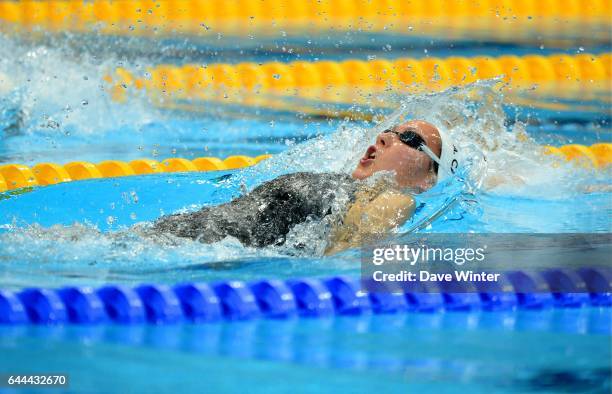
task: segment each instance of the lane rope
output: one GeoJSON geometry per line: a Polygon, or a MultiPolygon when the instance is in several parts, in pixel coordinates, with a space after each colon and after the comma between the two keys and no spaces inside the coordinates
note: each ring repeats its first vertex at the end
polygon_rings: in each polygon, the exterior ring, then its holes
{"type": "Polygon", "coordinates": [[[482,0],[476,1],[454,0],[268,0],[264,3],[260,0],[228,0],[221,2],[206,0],[20,0],[1,0],[0,5],[0,20],[16,27],[32,31],[38,30],[88,32],[97,29],[103,34],[142,36],[154,36],[183,34],[201,36],[214,36],[221,33],[245,36],[247,32],[279,35],[281,31],[293,33],[340,31],[391,32],[410,35],[439,33],[449,37],[467,34],[514,41],[521,40],[534,40],[536,32],[566,37],[578,34],[592,38],[596,37],[607,39],[612,7],[609,0],[542,1],[538,0],[482,0]]]}
{"type": "Polygon", "coordinates": [[[452,86],[459,86],[490,78],[501,77],[501,83],[508,92],[537,88],[537,93],[563,96],[570,92],[609,91],[612,69],[612,57],[610,53],[569,55],[561,54],[547,56],[537,55],[491,57],[487,56],[438,58],[430,57],[421,59],[405,58],[387,60],[381,59],[365,61],[353,59],[341,61],[298,61],[287,63],[276,62],[260,63],[245,62],[236,64],[189,64],[181,65],[163,64],[147,68],[143,76],[119,67],[103,78],[109,85],[111,96],[115,101],[124,102],[130,94],[145,90],[156,101],[206,100],[247,105],[265,105],[274,107],[275,99],[282,106],[288,97],[335,103],[364,103],[371,99],[371,92],[412,92],[442,90],[452,86]]]}
{"type": "Polygon", "coordinates": [[[128,162],[113,160],[104,161],[97,164],[83,161],[71,162],[63,165],[52,163],[40,163],[32,167],[20,164],[10,164],[0,165],[0,192],[26,187],[43,186],[72,181],[96,178],[107,178],[170,172],[210,171],[217,170],[231,170],[251,166],[272,156],[265,154],[254,157],[239,155],[230,156],[224,159],[213,157],[202,157],[191,160],[180,158],[170,158],[160,162],[152,159],[139,159],[128,162]]]}
{"type": "Polygon", "coordinates": [[[337,276],[326,278],[306,278],[283,280],[272,279],[249,282],[234,280],[211,283],[188,283],[171,286],[160,284],[144,284],[133,287],[118,285],[108,285],[95,289],[91,287],[66,287],[58,289],[30,288],[15,292],[0,289],[0,324],[14,325],[29,324],[47,325],[52,324],[91,324],[110,323],[133,324],[164,324],[264,318],[323,317],[336,315],[389,314],[414,312],[469,311],[492,311],[522,309],[572,308],[588,306],[607,307],[612,306],[612,296],[609,279],[610,271],[602,268],[582,268],[577,270],[552,269],[540,272],[511,271],[500,274],[499,281],[484,284],[455,282],[448,288],[441,284],[421,282],[418,292],[404,282],[394,289],[385,283],[375,283],[381,291],[364,293],[359,277],[337,276]],[[457,283],[466,292],[457,292],[457,283]],[[382,286],[387,286],[387,291],[382,291],[382,286]]]}

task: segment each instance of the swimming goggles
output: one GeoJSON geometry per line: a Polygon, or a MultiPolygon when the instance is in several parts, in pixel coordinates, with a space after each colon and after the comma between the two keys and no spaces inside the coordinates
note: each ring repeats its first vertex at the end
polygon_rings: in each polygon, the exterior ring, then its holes
{"type": "Polygon", "coordinates": [[[407,130],[401,133],[390,129],[388,129],[383,132],[388,133],[392,133],[398,136],[400,141],[412,148],[423,152],[429,156],[434,162],[440,165],[440,160],[436,154],[428,147],[424,140],[419,134],[412,130],[407,130]]]}

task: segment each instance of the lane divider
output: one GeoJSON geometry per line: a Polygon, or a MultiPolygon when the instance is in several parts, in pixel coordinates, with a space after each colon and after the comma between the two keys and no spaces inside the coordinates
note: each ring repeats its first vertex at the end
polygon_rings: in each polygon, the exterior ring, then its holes
{"type": "MultiPolygon", "coordinates": [[[[40,163],[31,168],[21,164],[12,164],[0,165],[0,192],[26,187],[43,186],[72,181],[97,178],[106,178],[169,172],[211,171],[236,169],[251,166],[272,156],[267,154],[254,157],[250,157],[242,155],[230,156],[224,159],[213,157],[202,157],[191,160],[180,158],[170,158],[160,162],[149,159],[140,159],[129,162],[114,160],[103,161],[97,164],[81,161],[71,162],[64,165],[49,163],[40,163]]],[[[612,143],[598,143],[590,146],[571,144],[559,147],[543,146],[543,154],[557,156],[582,167],[598,169],[605,169],[612,164],[612,143]]]]}
{"type": "Polygon", "coordinates": [[[280,29],[288,29],[290,33],[308,31],[333,30],[401,32],[405,34],[424,33],[437,31],[456,36],[463,32],[473,32],[482,36],[514,39],[534,37],[533,32],[555,33],[565,36],[572,32],[585,34],[585,29],[593,36],[605,37],[605,30],[597,27],[610,25],[611,4],[606,0],[547,1],[543,3],[539,0],[482,0],[476,1],[454,0],[275,0],[229,0],[222,2],[206,0],[26,0],[1,0],[0,5],[0,20],[30,30],[70,31],[89,32],[95,27],[103,34],[127,34],[131,36],[157,36],[165,34],[185,34],[203,36],[213,36],[220,32],[242,36],[254,31],[278,35],[280,29]]]}
{"type": "Polygon", "coordinates": [[[310,100],[323,100],[331,102],[367,102],[369,92],[441,90],[452,86],[465,85],[479,80],[501,77],[507,89],[530,89],[537,85],[539,93],[551,92],[560,94],[569,90],[607,90],[612,76],[612,57],[610,53],[596,55],[590,54],[569,55],[561,54],[547,56],[535,55],[490,57],[486,56],[412,59],[402,58],[391,60],[380,59],[367,61],[356,60],[307,62],[299,61],[288,63],[272,62],[260,64],[252,63],[200,65],[196,64],[176,65],[164,64],[148,68],[144,76],[139,76],[123,68],[116,69],[112,75],[106,75],[103,79],[111,85],[110,92],[115,101],[125,101],[130,94],[142,90],[158,100],[209,100],[247,104],[269,103],[274,96],[287,96],[310,100]]]}
{"type": "Polygon", "coordinates": [[[83,161],[71,162],[63,165],[52,163],[40,163],[31,168],[21,164],[10,164],[0,165],[0,192],[27,187],[51,185],[64,182],[88,179],[130,176],[156,173],[173,172],[228,170],[251,166],[272,156],[265,154],[255,157],[240,155],[230,156],[224,159],[212,157],[203,157],[192,160],[181,158],[170,158],[160,162],[149,159],[140,159],[129,162],[114,160],[103,161],[97,164],[83,161]]]}
{"type": "Polygon", "coordinates": [[[407,284],[403,287],[381,289],[381,283],[375,284],[381,291],[365,293],[359,278],[342,276],[283,280],[272,279],[247,282],[233,280],[215,283],[187,283],[173,286],[146,284],[136,286],[108,285],[96,289],[89,287],[68,287],[57,289],[29,288],[16,292],[0,290],[0,324],[87,324],[106,323],[137,324],[161,324],[185,322],[207,322],[223,320],[246,320],[256,318],[325,317],[335,315],[387,314],[393,313],[453,311],[573,308],[587,306],[612,307],[611,272],[605,269],[582,268],[576,271],[556,269],[532,273],[513,271],[502,274],[500,282],[483,285],[460,282],[446,285],[422,282],[416,291],[407,284]]]}
{"type": "Polygon", "coordinates": [[[565,145],[558,148],[551,146],[544,146],[544,154],[549,155],[555,155],[565,159],[567,161],[571,161],[578,165],[588,168],[605,168],[611,164],[612,164],[612,143],[599,143],[589,146],[574,144],[565,145]]]}

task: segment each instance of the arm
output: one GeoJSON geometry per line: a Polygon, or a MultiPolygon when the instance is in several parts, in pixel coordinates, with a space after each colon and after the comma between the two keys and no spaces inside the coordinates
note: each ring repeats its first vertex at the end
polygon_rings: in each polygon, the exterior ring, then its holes
{"type": "Polygon", "coordinates": [[[412,196],[402,194],[395,191],[387,191],[368,202],[357,202],[351,206],[346,215],[342,226],[337,229],[332,235],[330,243],[324,254],[332,254],[348,248],[358,246],[364,242],[382,237],[387,234],[390,230],[404,223],[414,213],[415,207],[415,203],[412,196]]]}

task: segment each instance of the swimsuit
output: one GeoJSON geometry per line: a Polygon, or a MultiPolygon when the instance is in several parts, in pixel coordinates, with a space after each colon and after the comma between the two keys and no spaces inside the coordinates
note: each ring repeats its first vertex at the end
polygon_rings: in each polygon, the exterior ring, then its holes
{"type": "Polygon", "coordinates": [[[228,236],[236,237],[243,245],[259,247],[271,245],[283,245],[287,235],[294,226],[309,220],[319,220],[331,216],[341,219],[349,203],[353,201],[358,187],[358,182],[346,174],[330,173],[314,173],[300,172],[281,176],[256,187],[253,191],[230,202],[216,206],[206,207],[196,212],[176,214],[162,217],[154,223],[154,230],[196,240],[205,243],[217,242],[228,236]]]}

